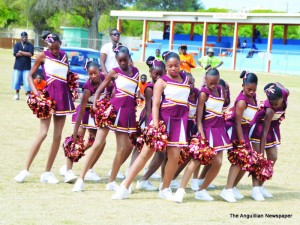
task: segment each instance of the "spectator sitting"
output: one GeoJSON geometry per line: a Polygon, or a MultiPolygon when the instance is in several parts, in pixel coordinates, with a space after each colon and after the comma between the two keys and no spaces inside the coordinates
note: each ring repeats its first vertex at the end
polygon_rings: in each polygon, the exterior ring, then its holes
{"type": "Polygon", "coordinates": [[[254,42],[253,41],[252,46],[246,57],[247,58],[252,58],[254,53],[257,53],[258,52],[258,48],[256,46],[254,42]]]}
{"type": "Polygon", "coordinates": [[[242,50],[243,49],[247,48],[247,42],[248,41],[244,40],[241,46],[242,50]]]}
{"type": "Polygon", "coordinates": [[[42,77],[42,76],[38,74],[37,76],[36,74],[36,77],[33,81],[35,86],[38,91],[42,91],[45,87],[46,86],[46,82],[42,77]]]}

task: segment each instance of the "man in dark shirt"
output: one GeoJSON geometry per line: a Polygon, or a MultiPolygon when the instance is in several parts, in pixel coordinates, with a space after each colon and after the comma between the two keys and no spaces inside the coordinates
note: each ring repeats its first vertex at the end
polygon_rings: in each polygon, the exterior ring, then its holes
{"type": "Polygon", "coordinates": [[[24,89],[27,95],[31,91],[30,87],[28,83],[27,77],[30,71],[31,67],[31,57],[33,56],[34,52],[34,48],[32,44],[28,42],[28,36],[26,32],[22,32],[21,35],[21,42],[16,43],[14,46],[14,50],[13,55],[16,57],[14,67],[12,86],[12,89],[16,90],[16,93],[13,99],[15,100],[19,100],[20,99],[19,94],[20,86],[23,84],[24,89]]]}

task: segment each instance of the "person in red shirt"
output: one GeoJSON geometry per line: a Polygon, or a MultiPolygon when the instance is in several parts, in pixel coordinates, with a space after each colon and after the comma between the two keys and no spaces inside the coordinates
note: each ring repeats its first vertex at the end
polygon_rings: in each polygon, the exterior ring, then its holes
{"type": "Polygon", "coordinates": [[[180,70],[183,70],[187,72],[191,73],[191,69],[196,67],[196,64],[194,59],[193,56],[187,53],[187,45],[183,44],[182,44],[180,48],[182,53],[181,55],[180,53],[180,70]]]}
{"type": "Polygon", "coordinates": [[[144,105],[145,95],[145,89],[147,85],[147,76],[146,74],[142,74],[139,82],[139,89],[137,94],[138,96],[138,105],[142,107],[144,105]]]}
{"type": "Polygon", "coordinates": [[[42,91],[44,89],[46,85],[46,81],[43,79],[41,75],[37,75],[33,82],[34,82],[34,84],[36,88],[38,91],[42,91]]]}

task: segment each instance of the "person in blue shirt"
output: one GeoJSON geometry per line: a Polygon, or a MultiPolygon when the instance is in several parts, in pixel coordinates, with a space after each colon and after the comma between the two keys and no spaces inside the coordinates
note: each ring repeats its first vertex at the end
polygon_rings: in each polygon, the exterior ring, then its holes
{"type": "Polygon", "coordinates": [[[254,53],[257,53],[258,52],[258,48],[256,46],[254,42],[252,42],[252,44],[251,48],[246,57],[247,58],[252,58],[254,53]]]}
{"type": "Polygon", "coordinates": [[[31,69],[31,57],[33,56],[34,52],[34,48],[32,44],[28,42],[28,35],[26,32],[22,32],[21,35],[21,42],[19,42],[14,45],[14,49],[13,54],[15,57],[15,61],[13,74],[12,87],[16,92],[13,99],[15,100],[19,100],[20,98],[19,93],[21,85],[23,84],[24,89],[26,92],[26,94],[29,94],[31,90],[27,80],[27,77],[31,69]]]}

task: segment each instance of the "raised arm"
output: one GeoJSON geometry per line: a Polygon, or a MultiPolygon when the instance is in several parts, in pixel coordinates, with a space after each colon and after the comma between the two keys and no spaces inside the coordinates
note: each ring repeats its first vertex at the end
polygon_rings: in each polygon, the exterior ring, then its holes
{"type": "Polygon", "coordinates": [[[152,115],[153,119],[153,125],[156,127],[158,127],[159,121],[159,111],[161,99],[163,91],[166,86],[166,82],[164,80],[160,79],[158,79],[154,86],[153,95],[152,115]]]}

